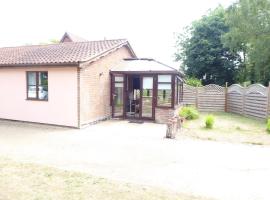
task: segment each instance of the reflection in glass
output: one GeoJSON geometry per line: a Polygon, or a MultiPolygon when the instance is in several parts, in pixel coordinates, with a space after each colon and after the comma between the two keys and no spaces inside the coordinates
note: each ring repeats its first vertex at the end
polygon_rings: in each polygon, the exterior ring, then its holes
{"type": "Polygon", "coordinates": [[[39,80],[39,84],[38,91],[39,99],[44,100],[48,100],[48,73],[46,72],[40,72],[39,74],[38,72],[39,80]]]}
{"type": "Polygon", "coordinates": [[[153,77],[143,77],[143,85],[142,102],[142,117],[145,117],[152,118],[152,110],[153,92],[153,77]]]}
{"type": "Polygon", "coordinates": [[[123,87],[123,83],[115,83],[115,87],[114,100],[114,116],[122,116],[123,114],[123,93],[124,89],[123,87]]]}
{"type": "Polygon", "coordinates": [[[27,73],[28,79],[27,79],[28,81],[28,98],[37,98],[36,85],[36,72],[29,72],[27,73]]]}
{"type": "Polygon", "coordinates": [[[157,101],[159,106],[171,106],[171,98],[172,94],[171,85],[170,83],[165,83],[167,84],[161,83],[163,84],[158,84],[158,88],[157,101]]]}

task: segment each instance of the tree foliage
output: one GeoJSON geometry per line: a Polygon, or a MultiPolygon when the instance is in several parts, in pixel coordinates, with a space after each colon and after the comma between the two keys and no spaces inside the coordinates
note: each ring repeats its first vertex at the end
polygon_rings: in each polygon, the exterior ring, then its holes
{"type": "Polygon", "coordinates": [[[189,77],[191,78],[186,78],[185,83],[186,81],[186,84],[191,86],[198,87],[202,86],[202,84],[201,80],[198,79],[193,77],[189,77]]]}
{"type": "Polygon", "coordinates": [[[270,80],[270,0],[238,0],[225,10],[221,7],[219,7],[197,21],[193,22],[191,26],[185,29],[184,33],[178,35],[177,42],[176,60],[180,60],[186,74],[196,78],[202,79],[204,84],[211,83],[224,84],[224,82],[234,83],[235,82],[242,83],[247,82],[251,83],[258,82],[267,85],[270,80]]]}
{"type": "Polygon", "coordinates": [[[186,28],[184,33],[178,35],[177,40],[177,51],[175,55],[177,61],[182,61],[182,67],[186,75],[200,79],[205,84],[213,83],[223,85],[227,82],[232,83],[235,81],[235,74],[237,73],[237,69],[240,62],[240,57],[237,53],[230,50],[230,48],[224,46],[221,40],[222,35],[223,35],[229,31],[229,27],[225,22],[225,10],[221,7],[219,7],[213,11],[209,12],[209,14],[203,17],[199,20],[192,23],[192,25],[186,28]]]}
{"type": "Polygon", "coordinates": [[[228,8],[226,14],[226,23],[229,27],[230,31],[223,36],[224,46],[228,47],[232,50],[242,54],[243,60],[241,69],[242,73],[242,77],[240,77],[240,81],[260,82],[266,85],[270,79],[270,0],[240,0],[228,8]]]}

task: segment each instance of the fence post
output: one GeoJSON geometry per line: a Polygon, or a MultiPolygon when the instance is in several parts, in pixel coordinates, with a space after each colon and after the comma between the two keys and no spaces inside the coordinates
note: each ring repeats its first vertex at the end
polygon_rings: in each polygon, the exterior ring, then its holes
{"type": "Polygon", "coordinates": [[[199,111],[199,107],[198,98],[199,98],[198,95],[198,84],[196,87],[196,103],[195,101],[196,105],[196,107],[199,111]]]}
{"type": "Polygon", "coordinates": [[[246,83],[244,83],[243,94],[243,98],[242,111],[242,115],[245,116],[246,116],[245,111],[245,107],[246,95],[246,91],[247,87],[246,89],[246,83]]]}
{"type": "Polygon", "coordinates": [[[268,87],[268,92],[267,90],[268,94],[267,95],[268,99],[267,104],[267,108],[266,119],[270,118],[269,117],[270,111],[270,82],[269,80],[268,87]]]}
{"type": "Polygon", "coordinates": [[[227,112],[227,101],[228,97],[227,99],[228,95],[227,97],[228,91],[228,82],[226,82],[225,87],[225,104],[224,111],[227,112]]]}

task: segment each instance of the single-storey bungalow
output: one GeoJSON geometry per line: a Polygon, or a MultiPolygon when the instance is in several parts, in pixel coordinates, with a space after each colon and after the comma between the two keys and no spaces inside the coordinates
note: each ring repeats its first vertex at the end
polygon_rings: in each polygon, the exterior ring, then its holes
{"type": "Polygon", "coordinates": [[[137,58],[128,41],[124,39],[93,41],[88,41],[70,34],[66,33],[58,44],[38,45],[0,48],[0,118],[5,119],[49,124],[79,128],[83,126],[113,117],[116,118],[148,120],[164,123],[172,115],[181,103],[183,95],[183,75],[177,70],[152,59],[137,58]]]}

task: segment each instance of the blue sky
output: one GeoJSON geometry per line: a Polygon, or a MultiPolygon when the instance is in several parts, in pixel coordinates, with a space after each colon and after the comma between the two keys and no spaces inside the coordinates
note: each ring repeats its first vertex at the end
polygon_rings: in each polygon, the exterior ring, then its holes
{"type": "Polygon", "coordinates": [[[175,67],[179,65],[173,62],[174,44],[174,33],[179,32],[192,21],[197,19],[204,14],[210,9],[214,8],[220,4],[226,6],[233,2],[232,0],[166,0],[167,1],[141,0],[132,1],[126,0],[116,0],[112,1],[106,0],[74,0],[76,1],[62,0],[10,0],[1,2],[0,13],[1,35],[0,40],[0,46],[15,46],[29,44],[36,44],[54,39],[60,39],[66,30],[89,40],[125,38],[129,40],[135,52],[141,57],[151,57],[175,67]]]}

